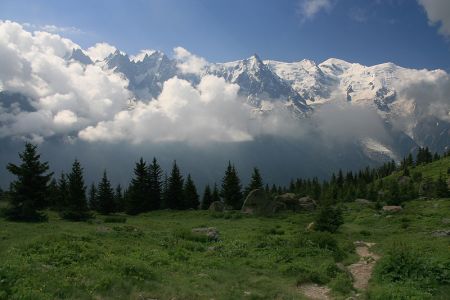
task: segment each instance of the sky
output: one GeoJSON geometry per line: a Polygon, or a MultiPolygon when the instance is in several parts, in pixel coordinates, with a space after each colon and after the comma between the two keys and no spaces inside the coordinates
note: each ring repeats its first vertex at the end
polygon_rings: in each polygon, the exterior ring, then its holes
{"type": "Polygon", "coordinates": [[[281,1],[237,0],[216,1],[204,0],[145,0],[123,1],[116,0],[76,1],[38,0],[34,1],[14,0],[0,0],[0,20],[10,20],[23,24],[31,30],[46,30],[69,38],[86,49],[98,42],[106,42],[130,54],[138,53],[142,49],[156,49],[172,55],[174,47],[181,46],[211,62],[231,61],[249,57],[256,52],[261,58],[285,61],[296,61],[307,58],[319,62],[332,57],[368,65],[372,65],[389,61],[405,67],[450,70],[450,0],[375,0],[371,1],[351,0],[285,0],[281,1]]]}

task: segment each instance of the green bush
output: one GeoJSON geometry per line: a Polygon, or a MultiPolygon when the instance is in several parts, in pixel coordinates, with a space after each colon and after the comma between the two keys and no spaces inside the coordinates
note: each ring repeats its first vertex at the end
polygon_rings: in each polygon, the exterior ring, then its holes
{"type": "Polygon", "coordinates": [[[330,283],[329,285],[330,287],[333,291],[343,295],[346,295],[350,293],[354,290],[352,280],[348,274],[343,273],[339,273],[330,283]]]}
{"type": "Polygon", "coordinates": [[[126,223],[127,219],[126,217],[118,216],[106,216],[104,219],[104,223],[126,223]]]}
{"type": "Polygon", "coordinates": [[[319,213],[315,221],[315,228],[320,231],[327,231],[333,233],[337,231],[338,229],[344,222],[341,209],[339,207],[335,207],[328,205],[326,205],[321,208],[319,213]]]}

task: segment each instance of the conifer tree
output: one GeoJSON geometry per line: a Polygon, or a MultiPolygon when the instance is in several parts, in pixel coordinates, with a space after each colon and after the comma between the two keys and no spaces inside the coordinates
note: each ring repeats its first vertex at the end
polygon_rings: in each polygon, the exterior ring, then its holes
{"type": "Polygon", "coordinates": [[[37,146],[30,143],[25,143],[25,149],[19,156],[22,162],[19,166],[12,163],[7,164],[7,170],[18,178],[11,183],[10,206],[6,213],[9,218],[14,220],[31,221],[39,221],[45,219],[44,215],[37,211],[45,208],[47,198],[48,184],[52,177],[52,173],[48,173],[49,167],[47,162],[40,162],[40,154],[37,153],[37,146]]]}
{"type": "Polygon", "coordinates": [[[221,195],[223,199],[225,204],[233,209],[237,210],[241,209],[243,200],[242,191],[242,187],[237,173],[235,167],[231,165],[231,161],[229,163],[222,181],[221,195]]]}
{"type": "Polygon", "coordinates": [[[125,198],[122,192],[122,188],[120,184],[118,184],[115,189],[114,194],[114,203],[116,212],[124,212],[125,208],[124,198],[125,198]]]}
{"type": "Polygon", "coordinates": [[[97,188],[93,182],[90,186],[88,193],[88,205],[89,209],[96,211],[98,210],[97,195],[98,197],[97,188]]]}
{"type": "Polygon", "coordinates": [[[98,193],[97,197],[98,205],[98,211],[102,214],[109,214],[114,212],[115,210],[114,196],[114,192],[111,186],[111,184],[107,176],[106,169],[103,174],[102,178],[98,186],[98,193]]]}
{"type": "Polygon", "coordinates": [[[147,206],[147,201],[149,192],[148,177],[148,171],[146,163],[141,157],[139,161],[136,164],[134,170],[134,176],[132,180],[128,190],[125,209],[127,214],[135,215],[144,212],[147,206]]]}
{"type": "Polygon", "coordinates": [[[220,194],[217,184],[216,182],[214,185],[214,186],[212,194],[212,202],[219,202],[221,201],[220,194]]]}
{"type": "Polygon", "coordinates": [[[59,193],[58,184],[55,178],[52,178],[52,179],[49,184],[48,189],[48,193],[47,191],[48,197],[48,206],[52,209],[54,210],[57,209],[58,201],[59,197],[59,193]]]}
{"type": "Polygon", "coordinates": [[[90,216],[88,209],[86,197],[86,187],[84,183],[83,170],[78,160],[76,158],[73,164],[71,172],[68,176],[68,195],[67,204],[62,215],[64,218],[75,221],[80,221],[88,219],[90,216]]]}
{"type": "Polygon", "coordinates": [[[168,179],[168,183],[166,197],[167,204],[168,208],[173,209],[184,209],[184,203],[183,199],[184,195],[183,190],[183,185],[184,181],[179,169],[175,160],[174,162],[170,176],[168,179]]]}
{"type": "MultiPolygon", "coordinates": [[[[249,184],[246,188],[244,194],[245,198],[252,190],[259,189],[263,189],[263,181],[258,168],[254,167],[253,172],[251,178],[251,180],[249,184]]],[[[294,182],[292,180],[290,183],[290,192],[294,192],[295,188],[294,182]]]]}
{"type": "Polygon", "coordinates": [[[445,198],[450,197],[450,195],[447,183],[443,178],[441,174],[435,183],[435,197],[440,198],[445,198]]]}
{"type": "Polygon", "coordinates": [[[186,209],[198,209],[200,204],[199,200],[199,196],[195,185],[190,174],[188,174],[183,190],[184,196],[183,202],[184,202],[183,208],[186,209]]]}
{"type": "Polygon", "coordinates": [[[153,158],[152,162],[149,166],[148,170],[149,188],[149,201],[148,210],[157,210],[161,207],[162,195],[162,190],[163,184],[161,180],[162,174],[162,170],[156,159],[157,158],[153,158]]]}
{"type": "Polygon", "coordinates": [[[207,186],[205,187],[201,203],[201,208],[202,210],[206,210],[209,209],[210,206],[213,201],[212,200],[212,194],[211,189],[209,185],[205,185],[207,186]]]}
{"type": "Polygon", "coordinates": [[[62,172],[58,181],[58,201],[56,205],[56,209],[61,212],[62,211],[68,206],[69,189],[68,185],[67,176],[63,173],[62,172]]]}
{"type": "Polygon", "coordinates": [[[162,196],[161,207],[162,209],[166,209],[169,208],[168,203],[168,177],[166,172],[164,175],[164,178],[162,184],[162,196]]]}
{"type": "Polygon", "coordinates": [[[337,231],[338,229],[344,222],[341,209],[338,207],[334,207],[328,204],[322,206],[316,219],[315,224],[316,229],[320,231],[327,231],[333,233],[337,231]]]}

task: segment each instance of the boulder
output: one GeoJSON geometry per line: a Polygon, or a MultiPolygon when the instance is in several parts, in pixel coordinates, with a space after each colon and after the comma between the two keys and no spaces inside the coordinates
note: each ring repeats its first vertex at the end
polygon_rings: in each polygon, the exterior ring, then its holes
{"type": "Polygon", "coordinates": [[[316,209],[317,205],[316,201],[312,198],[308,196],[298,199],[298,203],[300,210],[309,211],[316,209]]]}
{"type": "Polygon", "coordinates": [[[267,195],[263,189],[255,189],[250,192],[246,198],[243,205],[241,210],[243,213],[254,214],[269,214],[273,213],[274,207],[275,206],[273,202],[267,195]]]}
{"type": "Polygon", "coordinates": [[[434,231],[430,234],[434,237],[450,237],[450,230],[437,230],[435,231],[434,231]]]}
{"type": "Polygon", "coordinates": [[[225,210],[225,206],[224,203],[223,203],[219,201],[215,201],[213,202],[212,202],[209,208],[210,211],[218,212],[222,212],[225,210]]]}
{"type": "Polygon", "coordinates": [[[360,199],[356,199],[355,202],[356,203],[363,205],[371,205],[374,203],[371,201],[366,199],[358,198],[360,199]]]}
{"type": "Polygon", "coordinates": [[[392,212],[394,213],[402,211],[402,207],[400,206],[383,206],[383,211],[388,212],[392,212]]]}
{"type": "Polygon", "coordinates": [[[196,228],[192,229],[192,233],[197,234],[204,235],[208,237],[210,241],[219,241],[220,239],[219,231],[216,228],[212,227],[199,227],[201,228],[196,228]]]}

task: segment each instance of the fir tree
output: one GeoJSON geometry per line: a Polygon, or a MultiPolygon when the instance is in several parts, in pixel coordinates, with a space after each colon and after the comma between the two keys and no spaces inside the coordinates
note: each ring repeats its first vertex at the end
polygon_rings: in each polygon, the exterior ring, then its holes
{"type": "Polygon", "coordinates": [[[437,180],[436,179],[435,186],[435,197],[440,198],[445,198],[450,197],[450,195],[447,183],[443,178],[441,174],[437,180]]]}
{"type": "Polygon", "coordinates": [[[168,179],[168,185],[167,189],[166,198],[168,208],[173,209],[184,209],[183,196],[184,196],[183,189],[183,183],[184,181],[179,169],[175,160],[174,162],[170,176],[168,179]]]}
{"type": "Polygon", "coordinates": [[[114,194],[110,181],[108,180],[106,171],[104,171],[102,178],[98,186],[98,211],[102,214],[109,214],[114,212],[115,211],[114,194]]]}
{"type": "Polygon", "coordinates": [[[76,221],[87,220],[90,216],[88,209],[86,198],[86,187],[84,183],[83,170],[78,160],[75,160],[72,166],[71,172],[68,176],[68,194],[67,205],[65,208],[62,216],[67,219],[76,221]]]}
{"type": "MultiPolygon", "coordinates": [[[[252,174],[250,183],[249,184],[246,188],[244,193],[245,197],[253,190],[258,189],[263,189],[263,181],[258,168],[255,167],[252,174]]],[[[295,188],[294,182],[292,181],[291,180],[290,187],[290,191],[293,192],[294,192],[295,188]]]]}
{"type": "Polygon", "coordinates": [[[124,212],[125,210],[124,196],[122,192],[122,188],[120,184],[118,184],[115,189],[114,194],[114,203],[116,211],[117,212],[124,212]]]}
{"type": "Polygon", "coordinates": [[[10,206],[6,213],[8,218],[15,220],[32,221],[39,221],[45,219],[45,216],[37,211],[45,208],[47,198],[48,184],[52,177],[52,173],[48,173],[49,167],[47,162],[40,162],[40,156],[37,152],[37,146],[26,142],[24,151],[19,156],[22,162],[19,166],[11,163],[7,164],[7,170],[18,178],[11,183],[10,206]]]}
{"type": "Polygon", "coordinates": [[[211,189],[209,185],[206,185],[203,195],[201,204],[201,208],[202,210],[206,210],[209,209],[210,206],[213,201],[212,200],[212,194],[211,189]]]}
{"type": "Polygon", "coordinates": [[[69,192],[69,188],[67,178],[67,176],[63,173],[62,172],[58,181],[58,201],[56,205],[56,209],[61,212],[62,211],[68,206],[69,192]]]}
{"type": "Polygon", "coordinates": [[[221,201],[220,194],[217,184],[215,182],[214,187],[212,194],[212,202],[217,202],[221,201]]]}
{"type": "Polygon", "coordinates": [[[334,207],[330,205],[324,205],[320,210],[318,215],[315,221],[315,226],[317,230],[322,231],[327,231],[333,233],[337,231],[338,229],[344,222],[341,209],[338,207],[334,207]]]}
{"type": "Polygon", "coordinates": [[[92,183],[89,189],[88,194],[88,205],[91,210],[98,211],[99,207],[98,202],[98,197],[97,188],[94,183],[92,183]]]}
{"type": "Polygon", "coordinates": [[[149,192],[148,177],[148,171],[146,163],[141,157],[139,161],[136,164],[134,170],[134,177],[131,181],[131,183],[128,190],[125,209],[127,214],[135,215],[144,212],[147,206],[147,200],[149,192]]]}
{"type": "Polygon", "coordinates": [[[221,195],[226,205],[231,207],[233,209],[237,210],[241,209],[243,200],[242,191],[242,187],[237,173],[234,166],[231,165],[230,161],[225,173],[222,183],[221,195]]]}
{"type": "Polygon", "coordinates": [[[183,201],[184,203],[183,208],[188,209],[198,209],[200,204],[199,199],[199,195],[198,195],[196,187],[193,180],[192,179],[190,174],[188,174],[183,190],[184,197],[183,201]]]}
{"type": "Polygon", "coordinates": [[[48,189],[48,205],[51,209],[56,210],[57,208],[59,197],[59,193],[58,184],[56,180],[53,177],[49,184],[48,189]]]}
{"type": "Polygon", "coordinates": [[[153,160],[148,169],[149,189],[149,201],[148,210],[157,210],[161,207],[162,195],[162,186],[163,184],[161,180],[162,175],[162,171],[155,157],[153,160]]]}

